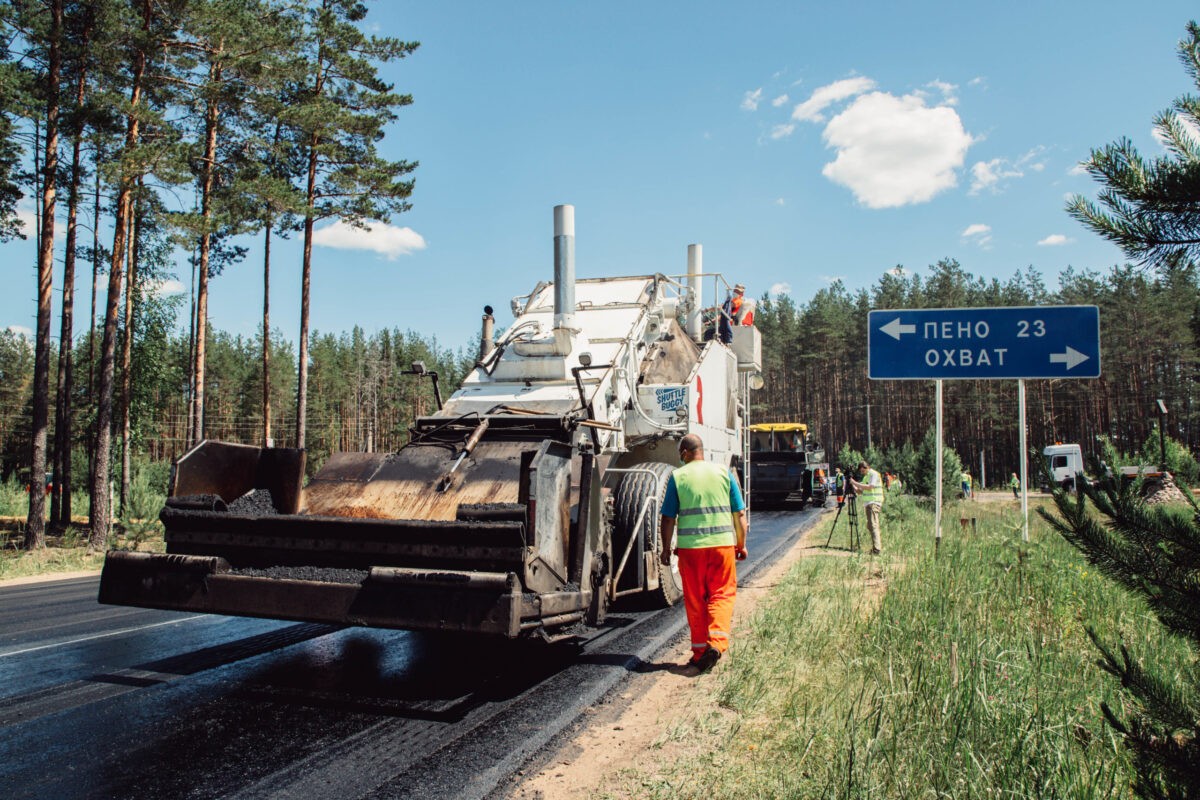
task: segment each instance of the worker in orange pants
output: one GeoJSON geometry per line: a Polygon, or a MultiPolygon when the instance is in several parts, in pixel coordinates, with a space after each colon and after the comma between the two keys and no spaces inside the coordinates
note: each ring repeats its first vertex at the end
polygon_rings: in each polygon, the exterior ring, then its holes
{"type": "Polygon", "coordinates": [[[736,580],[735,553],[733,547],[711,547],[707,548],[688,548],[677,550],[679,568],[682,581],[685,605],[691,635],[692,661],[697,663],[709,647],[722,654],[728,650],[736,593],[736,580]]]}
{"type": "Polygon", "coordinates": [[[683,466],[674,471],[667,484],[660,521],[663,548],[660,558],[664,565],[670,565],[672,547],[676,549],[691,637],[692,658],[689,663],[704,671],[712,667],[728,648],[736,589],[736,561],[746,558],[745,540],[748,527],[743,497],[732,470],[704,460],[703,442],[696,434],[689,434],[681,440],[679,447],[683,466]]]}

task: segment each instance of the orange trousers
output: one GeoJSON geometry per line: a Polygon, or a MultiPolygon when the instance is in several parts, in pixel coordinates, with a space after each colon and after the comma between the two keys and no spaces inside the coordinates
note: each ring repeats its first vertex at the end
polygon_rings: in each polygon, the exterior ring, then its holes
{"type": "Polygon", "coordinates": [[[697,658],[710,646],[722,653],[728,649],[737,587],[735,550],[733,546],[676,550],[690,634],[693,659],[697,658]]]}

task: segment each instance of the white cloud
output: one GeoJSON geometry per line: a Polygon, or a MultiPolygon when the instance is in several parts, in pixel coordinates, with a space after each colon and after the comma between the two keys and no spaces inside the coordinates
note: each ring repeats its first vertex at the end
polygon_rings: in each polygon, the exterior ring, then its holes
{"type": "Polygon", "coordinates": [[[991,229],[989,225],[979,223],[975,223],[968,226],[960,235],[965,240],[973,240],[979,247],[987,249],[992,241],[991,229]]]}
{"type": "Polygon", "coordinates": [[[774,202],[775,205],[780,206],[784,206],[786,203],[785,198],[779,196],[774,202]]]}
{"type": "Polygon", "coordinates": [[[944,81],[936,80],[927,84],[928,87],[941,93],[942,101],[945,105],[955,105],[959,102],[956,93],[958,86],[944,81]]]}
{"type": "Polygon", "coordinates": [[[18,223],[21,227],[23,234],[28,237],[33,237],[37,229],[37,218],[34,211],[26,207],[19,207],[16,214],[18,223]]]}
{"type": "Polygon", "coordinates": [[[1088,174],[1086,166],[1084,162],[1079,162],[1074,165],[1071,168],[1068,172],[1069,175],[1074,176],[1082,176],[1088,174]]]}
{"type": "Polygon", "coordinates": [[[1045,169],[1045,163],[1042,159],[1046,148],[1042,146],[1037,146],[1011,162],[1004,158],[996,158],[986,162],[977,162],[972,168],[972,183],[968,194],[974,195],[986,189],[996,192],[1000,191],[1004,182],[1012,179],[1024,177],[1027,171],[1040,172],[1045,169]]]}
{"type": "Polygon", "coordinates": [[[768,289],[768,293],[773,296],[776,296],[784,294],[790,294],[792,290],[790,283],[784,282],[778,282],[771,285],[768,289]]]}
{"type": "Polygon", "coordinates": [[[986,80],[983,76],[978,76],[971,79],[967,84],[972,87],[986,86],[986,80]]]}
{"type": "Polygon", "coordinates": [[[976,162],[971,169],[972,181],[969,194],[977,194],[985,189],[995,189],[1002,179],[1016,177],[1021,177],[1021,173],[1008,168],[1004,159],[997,158],[986,162],[976,162]]]}
{"type": "Polygon", "coordinates": [[[1052,234],[1037,242],[1037,245],[1042,246],[1061,246],[1070,243],[1072,240],[1061,234],[1052,234]]]}
{"type": "Polygon", "coordinates": [[[777,140],[791,135],[795,129],[795,123],[786,123],[773,126],[768,135],[770,139],[777,140]]]}
{"type": "Polygon", "coordinates": [[[771,101],[771,105],[777,108],[785,104],[789,101],[789,96],[785,93],[775,98],[771,101]]]}
{"type": "Polygon", "coordinates": [[[384,255],[390,260],[424,249],[427,245],[423,237],[408,227],[398,227],[383,223],[371,223],[369,228],[357,228],[340,220],[314,232],[313,241],[316,245],[338,249],[355,250],[367,250],[384,255]]]}
{"type": "Polygon", "coordinates": [[[819,279],[828,284],[832,284],[839,281],[846,281],[846,275],[822,275],[819,279]]]}
{"type": "Polygon", "coordinates": [[[888,270],[887,270],[885,274],[889,274],[899,278],[903,278],[906,273],[905,269],[902,265],[898,265],[888,270]]]}
{"type": "Polygon", "coordinates": [[[762,87],[745,93],[741,106],[743,110],[753,111],[757,110],[758,106],[761,101],[763,93],[762,87]]]}
{"type": "MultiPolygon", "coordinates": [[[[890,208],[929,201],[939,193],[958,184],[956,170],[962,166],[968,149],[974,140],[964,129],[957,112],[948,106],[929,107],[918,94],[899,97],[883,92],[872,92],[858,97],[826,126],[823,136],[828,146],[838,151],[836,158],[824,167],[823,174],[832,181],[850,189],[858,201],[870,208],[890,208]]],[[[874,85],[866,78],[858,80],[874,85]]]]}
{"type": "Polygon", "coordinates": [[[795,107],[791,119],[816,122],[824,121],[823,111],[829,106],[836,102],[860,95],[875,88],[875,82],[865,76],[840,80],[828,85],[816,89],[808,99],[795,107]]]}
{"type": "Polygon", "coordinates": [[[32,341],[34,337],[32,329],[24,326],[12,325],[7,327],[7,331],[18,335],[28,340],[32,341]]]}
{"type": "Polygon", "coordinates": [[[182,294],[187,291],[187,287],[181,282],[175,279],[166,279],[156,281],[148,287],[151,294],[158,295],[169,295],[182,294]]]}

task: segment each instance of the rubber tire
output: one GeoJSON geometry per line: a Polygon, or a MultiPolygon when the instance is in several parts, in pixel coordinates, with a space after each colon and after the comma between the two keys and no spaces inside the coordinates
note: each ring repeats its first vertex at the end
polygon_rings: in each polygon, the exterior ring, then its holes
{"type": "MultiPolygon", "coordinates": [[[[630,473],[623,475],[614,497],[615,528],[617,532],[616,542],[628,542],[631,535],[643,534],[642,539],[646,544],[645,550],[654,554],[656,564],[661,553],[660,514],[653,513],[643,522],[640,530],[633,530],[644,502],[658,489],[656,477],[661,479],[663,493],[658,498],[657,510],[661,509],[665,494],[666,480],[675,469],[670,465],[660,462],[645,462],[634,466],[653,470],[655,476],[643,473],[630,473]]],[[[683,595],[682,586],[676,559],[673,555],[671,569],[660,566],[660,579],[658,588],[648,593],[654,605],[665,607],[673,606],[681,600],[683,595]]]]}

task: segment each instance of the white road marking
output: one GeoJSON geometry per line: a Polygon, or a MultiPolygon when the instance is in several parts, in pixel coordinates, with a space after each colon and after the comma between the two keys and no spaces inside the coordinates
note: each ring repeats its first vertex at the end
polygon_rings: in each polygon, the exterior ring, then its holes
{"type": "Polygon", "coordinates": [[[76,644],[92,640],[120,635],[193,620],[206,618],[206,615],[195,615],[191,616],[137,627],[118,630],[40,646],[0,653],[0,658],[28,653],[58,647],[76,644]]]}

